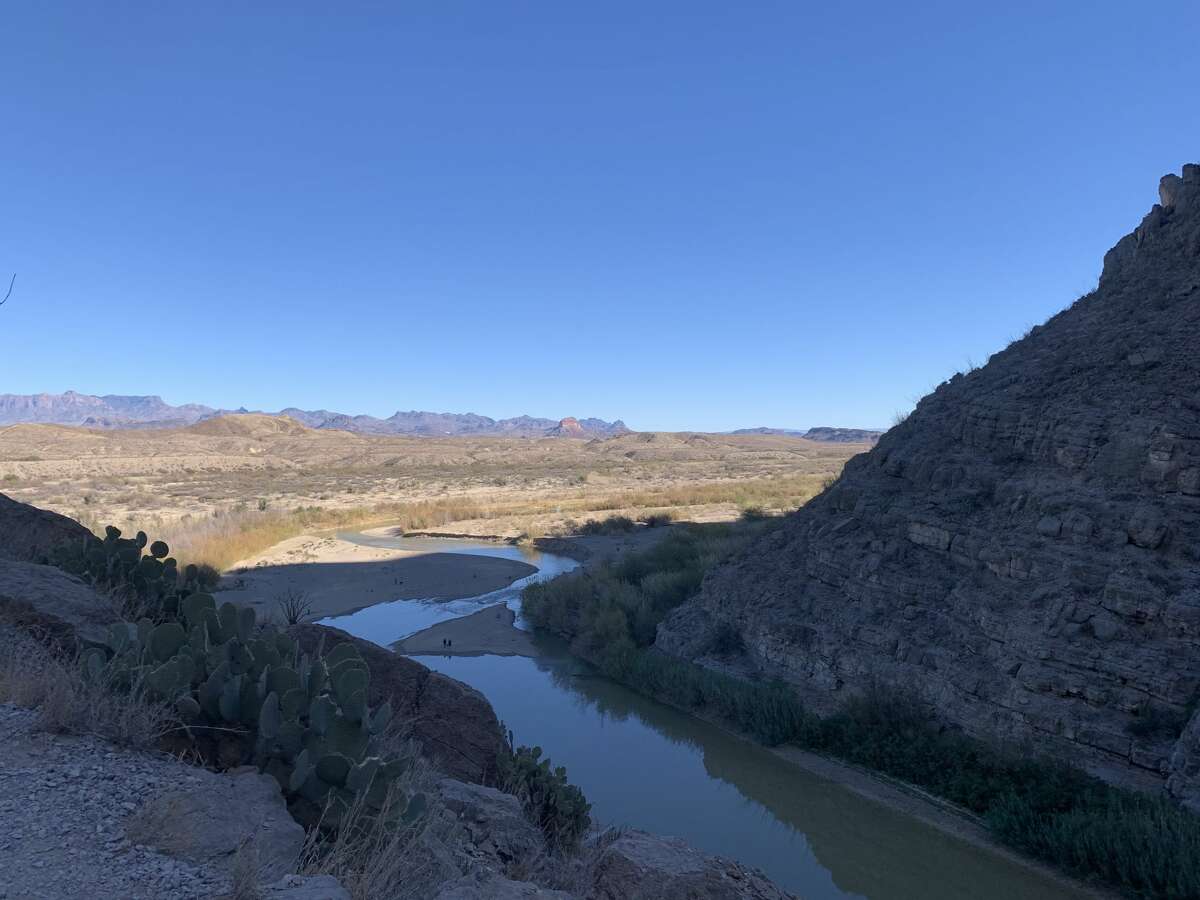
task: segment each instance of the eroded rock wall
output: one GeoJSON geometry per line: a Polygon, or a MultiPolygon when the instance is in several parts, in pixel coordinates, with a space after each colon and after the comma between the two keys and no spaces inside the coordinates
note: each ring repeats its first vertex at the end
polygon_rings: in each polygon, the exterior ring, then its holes
{"type": "Polygon", "coordinates": [[[1114,781],[1149,787],[1171,780],[1176,794],[1200,794],[1200,741],[1178,741],[1200,691],[1200,165],[1162,179],[1160,202],[1107,256],[1098,288],[973,371],[942,384],[869,452],[852,459],[838,482],[739,558],[710,574],[699,596],[660,627],[658,647],[701,662],[719,663],[709,652],[718,626],[740,632],[753,669],[788,680],[817,709],[831,711],[850,692],[865,690],[874,680],[912,688],[930,701],[942,717],[973,733],[1069,758],[1114,781]]]}

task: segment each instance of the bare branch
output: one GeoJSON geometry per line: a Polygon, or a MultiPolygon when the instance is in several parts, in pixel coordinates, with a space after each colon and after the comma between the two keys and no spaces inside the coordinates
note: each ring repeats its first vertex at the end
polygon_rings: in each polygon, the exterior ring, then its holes
{"type": "Polygon", "coordinates": [[[0,299],[0,306],[4,305],[8,300],[12,293],[13,285],[15,282],[15,272],[10,281],[10,285],[6,294],[2,301],[0,299]]]}

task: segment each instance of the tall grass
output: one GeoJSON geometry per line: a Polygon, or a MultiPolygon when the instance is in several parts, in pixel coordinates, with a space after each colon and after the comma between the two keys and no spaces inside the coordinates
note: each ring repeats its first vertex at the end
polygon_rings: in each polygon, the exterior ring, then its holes
{"type": "MultiPolygon", "coordinates": [[[[1085,878],[1099,879],[1132,895],[1177,900],[1200,897],[1200,819],[1162,797],[1142,795],[1116,788],[1060,762],[1028,756],[988,744],[941,725],[927,706],[895,687],[876,687],[848,701],[835,715],[821,718],[806,710],[795,692],[785,684],[740,679],[662,654],[652,646],[659,621],[698,590],[706,572],[773,523],[753,518],[720,526],[682,526],[650,551],[525,589],[523,613],[535,624],[568,636],[575,650],[617,681],[672,705],[724,723],[769,745],[788,744],[823,753],[913,784],[979,816],[1003,843],[1085,878]]],[[[738,649],[738,636],[717,634],[713,641],[729,651],[738,649]]]]}
{"type": "Polygon", "coordinates": [[[420,531],[465,521],[519,518],[527,533],[534,534],[540,529],[531,517],[614,510],[664,510],[716,504],[791,509],[814,497],[821,488],[822,475],[803,475],[604,493],[586,490],[525,500],[489,500],[467,494],[354,508],[300,507],[290,510],[236,510],[216,516],[167,524],[154,531],[170,544],[172,553],[182,563],[206,563],[222,571],[287,539],[314,530],[356,527],[381,523],[394,524],[406,531],[420,531]]]}
{"type": "Polygon", "coordinates": [[[345,509],[317,507],[299,507],[289,511],[260,512],[245,510],[199,520],[184,521],[161,532],[179,562],[207,563],[222,571],[280,542],[312,530],[357,527],[377,522],[394,523],[405,530],[419,530],[473,518],[488,518],[493,510],[476,502],[460,498],[443,499],[345,509]]]}

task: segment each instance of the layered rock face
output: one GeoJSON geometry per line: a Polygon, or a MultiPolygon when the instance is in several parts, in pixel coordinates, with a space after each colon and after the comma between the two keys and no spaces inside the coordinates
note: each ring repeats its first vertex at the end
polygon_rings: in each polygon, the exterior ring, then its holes
{"type": "Polygon", "coordinates": [[[712,665],[715,634],[737,629],[747,649],[742,665],[789,681],[816,710],[829,711],[876,681],[917,691],[947,721],[975,734],[1070,759],[1111,780],[1147,788],[1165,784],[1184,801],[1200,796],[1200,516],[1200,168],[1192,164],[1162,180],[1159,204],[1107,254],[1098,288],[997,355],[982,368],[942,384],[872,450],[849,461],[840,480],[747,552],[711,574],[699,595],[659,627],[659,648],[712,665]]]}

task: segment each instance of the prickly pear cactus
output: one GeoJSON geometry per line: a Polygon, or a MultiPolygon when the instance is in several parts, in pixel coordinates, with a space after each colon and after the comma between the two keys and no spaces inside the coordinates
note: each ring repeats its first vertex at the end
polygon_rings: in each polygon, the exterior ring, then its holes
{"type": "MultiPolygon", "coordinates": [[[[408,769],[403,759],[380,757],[379,739],[393,719],[390,702],[372,709],[367,702],[371,674],[354,645],[342,642],[325,655],[300,655],[293,639],[269,623],[259,624],[253,609],[217,603],[209,593],[191,592],[179,598],[174,612],[158,622],[148,619],[111,626],[104,648],[91,648],[80,658],[86,676],[146,692],[152,698],[171,704],[188,734],[199,740],[208,734],[241,735],[242,762],[252,762],[276,778],[303,820],[335,831],[352,808],[365,817],[387,816],[389,825],[409,826],[422,815],[428,803],[423,795],[405,796],[397,785],[408,769]]],[[[138,565],[148,561],[158,564],[158,541],[138,565]]],[[[145,543],[140,537],[124,547],[145,543]]],[[[114,528],[111,541],[122,540],[114,528]]]]}
{"type": "Polygon", "coordinates": [[[134,596],[144,606],[153,609],[156,621],[177,614],[180,600],[199,589],[201,572],[196,566],[188,566],[181,576],[176,560],[170,557],[168,545],[162,541],[150,542],[145,533],[139,531],[134,538],[123,538],[121,530],[113,526],[106,526],[104,538],[93,537],[81,548],[64,549],[56,561],[63,567],[107,589],[134,596]]]}

